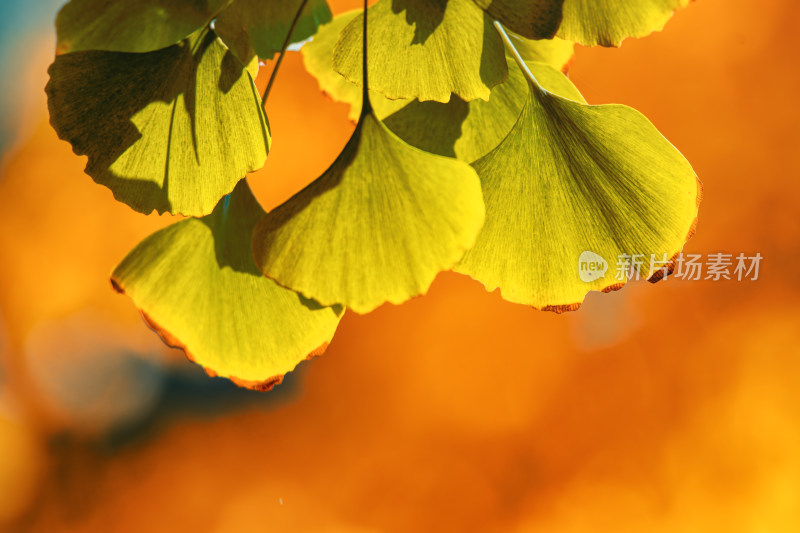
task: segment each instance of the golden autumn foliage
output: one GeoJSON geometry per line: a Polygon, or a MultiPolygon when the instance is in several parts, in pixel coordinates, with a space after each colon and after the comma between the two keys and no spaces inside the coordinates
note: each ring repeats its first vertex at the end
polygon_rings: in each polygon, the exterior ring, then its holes
{"type": "MultiPolygon", "coordinates": [[[[800,161],[792,155],[800,142],[798,107],[791,103],[800,90],[796,4],[788,0],[759,4],[701,0],[676,15],[664,33],[626,42],[619,50],[579,48],[569,76],[591,103],[621,102],[641,110],[691,161],[706,186],[699,230],[684,251],[692,253],[761,253],[764,259],[757,282],[667,280],[654,286],[634,282],[618,293],[590,294],[579,312],[558,316],[505,302],[466,277],[451,273],[438,276],[428,295],[363,316],[347,313],[327,352],[264,396],[199,376],[179,352],[161,347],[126,299],[114,293],[107,281],[109,272],[135,243],[173,219],[138,215],[82,173],[85,159],[76,157],[48,125],[43,76],[20,73],[26,96],[23,134],[1,159],[0,181],[0,531],[324,531],[347,532],[407,531],[600,532],[792,532],[800,530],[800,308],[798,304],[800,161]]],[[[353,131],[346,105],[330,102],[305,71],[300,53],[289,53],[267,106],[274,140],[266,166],[247,179],[266,210],[274,208],[329,167],[353,131]]],[[[50,59],[52,36],[43,35],[26,68],[43,74],[50,59]]],[[[358,6],[358,1],[330,1],[335,14],[358,6]]],[[[262,90],[270,71],[265,68],[256,82],[262,90]]]]}

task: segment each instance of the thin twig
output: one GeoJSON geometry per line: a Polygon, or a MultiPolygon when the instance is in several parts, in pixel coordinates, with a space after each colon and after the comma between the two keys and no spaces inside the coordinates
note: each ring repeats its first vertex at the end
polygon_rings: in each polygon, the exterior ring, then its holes
{"type": "Polygon", "coordinates": [[[308,0],[302,0],[298,10],[296,13],[288,32],[284,41],[278,58],[272,72],[269,80],[262,97],[262,108],[265,108],[266,102],[276,77],[278,71],[291,40],[291,37],[297,25],[308,0]]]}

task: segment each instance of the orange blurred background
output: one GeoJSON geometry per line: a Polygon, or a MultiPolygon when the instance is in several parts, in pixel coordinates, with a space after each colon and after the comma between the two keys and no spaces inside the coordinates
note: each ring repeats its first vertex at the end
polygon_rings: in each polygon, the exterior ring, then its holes
{"type": "MultiPolygon", "coordinates": [[[[131,247],[173,218],[137,215],[83,173],[84,162],[50,129],[43,89],[54,43],[52,24],[58,2],[49,2],[45,22],[21,33],[4,86],[12,138],[4,145],[0,177],[0,531],[312,531],[335,532],[475,531],[526,532],[800,532],[800,334],[799,280],[800,114],[795,99],[800,93],[800,11],[794,1],[750,2],[699,0],[675,15],[663,33],[625,42],[621,49],[578,49],[570,75],[590,103],[622,102],[641,110],[692,162],[706,189],[697,232],[684,252],[763,255],[758,281],[685,281],[674,279],[654,285],[638,282],[611,294],[591,293],[580,311],[559,316],[504,302],[464,276],[441,274],[427,296],[361,316],[347,313],[326,355],[302,365],[271,393],[255,393],[207,376],[175,350],[167,350],[143,324],[131,302],[111,290],[107,275],[131,247]]],[[[303,67],[299,52],[287,55],[267,107],[274,141],[266,167],[248,178],[266,209],[273,208],[318,175],[333,161],[352,130],[345,105],[326,100],[303,67]]],[[[334,13],[359,6],[359,0],[333,1],[334,13]]],[[[263,89],[270,67],[258,76],[263,89]]]]}

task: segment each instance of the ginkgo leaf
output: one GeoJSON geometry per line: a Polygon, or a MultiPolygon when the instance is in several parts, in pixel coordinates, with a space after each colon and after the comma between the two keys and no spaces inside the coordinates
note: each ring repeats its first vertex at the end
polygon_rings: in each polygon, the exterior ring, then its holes
{"type": "Polygon", "coordinates": [[[59,137],[70,142],[76,154],[89,156],[86,171],[95,181],[110,188],[117,199],[146,214],[153,210],[196,216],[209,214],[220,198],[230,192],[244,175],[261,167],[266,159],[270,141],[269,130],[252,77],[211,31],[201,30],[179,44],[162,50],[145,54],[87,51],[58,56],[49,70],[50,80],[46,88],[51,122],[59,137]]]}
{"type": "MultiPolygon", "coordinates": [[[[220,37],[244,63],[248,63],[255,55],[263,59],[272,59],[275,53],[280,52],[284,41],[290,29],[297,11],[301,7],[302,0],[265,1],[261,0],[236,0],[220,14],[216,20],[214,28],[220,37]]],[[[306,4],[289,41],[291,43],[302,41],[314,35],[320,25],[332,20],[332,14],[325,0],[309,0],[306,4]]]]}
{"type": "Polygon", "coordinates": [[[57,41],[57,53],[65,53],[86,50],[98,50],[124,52],[149,52],[175,44],[210,22],[212,18],[232,0],[174,0],[166,2],[162,0],[71,0],[60,9],[56,19],[57,41]]]}
{"type": "MultiPolygon", "coordinates": [[[[369,9],[368,51],[369,61],[369,88],[391,99],[414,99],[447,102],[452,92],[467,101],[478,98],[487,100],[492,87],[504,81],[507,75],[502,40],[492,26],[489,17],[470,0],[381,0],[369,9]]],[[[344,28],[334,50],[334,68],[350,81],[360,86],[362,82],[362,56],[363,14],[360,14],[344,28]]]]}
{"type": "MultiPolygon", "coordinates": [[[[456,158],[466,162],[472,162],[485,155],[500,144],[515,124],[528,97],[528,83],[523,73],[512,58],[508,63],[509,79],[493,89],[488,102],[477,100],[466,102],[455,96],[447,103],[414,101],[385,118],[385,125],[406,142],[428,152],[456,158]]],[[[543,87],[552,92],[577,101],[584,101],[580,94],[565,76],[542,63],[530,62],[529,66],[543,87]]]]}
{"type": "Polygon", "coordinates": [[[340,303],[360,313],[366,313],[386,302],[397,304],[426,292],[438,272],[451,268],[472,244],[483,221],[484,210],[478,178],[471,166],[456,160],[425,153],[402,142],[369,112],[360,120],[352,137],[339,157],[323,175],[284,204],[265,216],[256,227],[253,243],[254,256],[262,271],[281,284],[325,305],[340,303]]]}
{"type": "Polygon", "coordinates": [[[320,353],[332,338],[342,313],[342,308],[324,307],[280,286],[262,275],[252,259],[251,243],[253,227],[264,214],[245,181],[241,180],[230,196],[225,197],[211,214],[205,217],[182,220],[159,231],[144,240],[117,266],[112,275],[112,285],[130,297],[148,322],[168,344],[182,348],[190,359],[203,366],[210,374],[228,377],[241,386],[264,390],[279,382],[282,376],[307,357],[320,353]]]}
{"type": "Polygon", "coordinates": [[[687,6],[690,0],[564,0],[562,22],[558,32],[559,37],[587,46],[620,46],[623,40],[629,37],[637,38],[646,36],[662,29],[675,10],[687,6]]]}
{"type": "Polygon", "coordinates": [[[560,71],[566,72],[574,54],[574,43],[566,40],[555,37],[551,39],[544,39],[536,40],[525,38],[519,35],[509,32],[510,39],[522,58],[527,63],[533,62],[547,64],[560,71]]]}
{"type": "Polygon", "coordinates": [[[566,0],[474,0],[477,5],[486,10],[491,17],[518,34],[531,39],[548,39],[553,37],[558,29],[562,14],[562,5],[566,0]]]}
{"type": "MultiPolygon", "coordinates": [[[[541,89],[559,96],[566,99],[586,104],[586,102],[583,96],[567,76],[555,69],[550,65],[535,61],[525,61],[527,69],[535,78],[536,82],[541,89]]],[[[519,72],[525,82],[525,96],[523,99],[523,104],[528,102],[529,88],[529,83],[522,70],[516,67],[517,72],[519,72]]]]}
{"type": "MultiPolygon", "coordinates": [[[[334,48],[341,32],[362,10],[358,9],[349,11],[335,16],[330,23],[322,25],[312,40],[303,47],[301,51],[306,70],[316,78],[321,90],[335,100],[350,104],[349,118],[355,121],[361,113],[362,89],[334,70],[332,62],[334,48]]],[[[376,116],[381,119],[408,104],[411,100],[400,99],[396,100],[391,100],[374,90],[370,90],[370,98],[373,110],[376,116]]]]}
{"type": "Polygon", "coordinates": [[[681,250],[696,221],[701,186],[690,165],[641,113],[621,105],[593,106],[560,97],[530,81],[530,93],[517,123],[499,146],[473,164],[480,177],[486,204],[486,221],[475,244],[454,269],[481,281],[489,291],[500,288],[504,299],[558,312],[577,309],[588,291],[618,289],[625,280],[616,261],[625,254],[646,259],[643,274],[648,276],[651,256],[658,261],[670,259],[681,250]],[[599,268],[590,276],[582,276],[580,261],[607,262],[605,271],[599,268]]]}

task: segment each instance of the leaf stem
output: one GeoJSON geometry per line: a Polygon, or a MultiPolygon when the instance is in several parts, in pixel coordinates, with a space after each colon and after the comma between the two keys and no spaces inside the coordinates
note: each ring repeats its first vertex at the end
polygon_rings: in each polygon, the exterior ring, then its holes
{"type": "Polygon", "coordinates": [[[368,92],[368,79],[367,56],[367,43],[368,23],[367,19],[368,7],[368,0],[364,0],[363,17],[363,28],[362,51],[362,103],[361,118],[372,111],[372,109],[368,92]]]}
{"type": "Polygon", "coordinates": [[[548,91],[541,86],[519,52],[505,29],[499,21],[495,20],[493,24],[500,34],[507,47],[518,65],[529,80],[540,90],[546,94],[548,91]]]}
{"type": "Polygon", "coordinates": [[[266,111],[266,103],[267,99],[275,80],[276,76],[291,40],[291,37],[300,19],[302,13],[308,1],[309,0],[302,0],[293,20],[282,46],[281,50],[262,97],[262,108],[266,111]]]}

